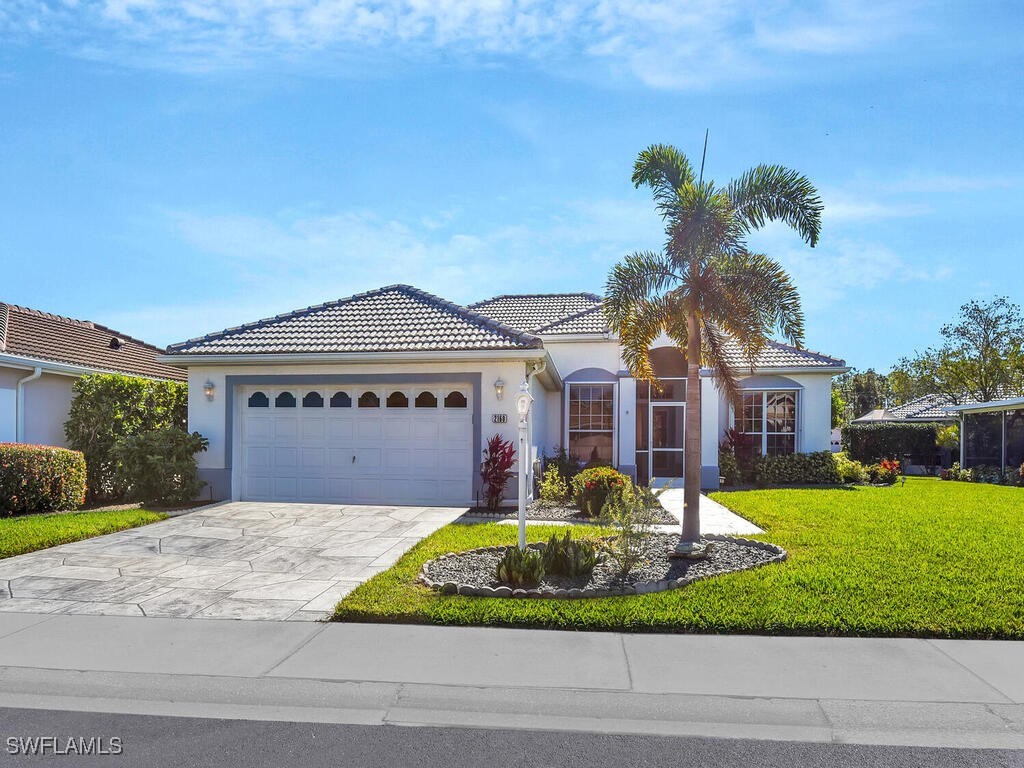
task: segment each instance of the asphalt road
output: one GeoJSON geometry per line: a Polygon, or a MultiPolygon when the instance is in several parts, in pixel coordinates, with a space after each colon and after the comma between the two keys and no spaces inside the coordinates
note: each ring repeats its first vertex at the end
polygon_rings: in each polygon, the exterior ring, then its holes
{"type": "Polygon", "coordinates": [[[589,768],[644,766],[771,767],[802,768],[857,766],[884,768],[912,768],[979,767],[1024,768],[1024,752],[869,746],[529,731],[342,725],[186,718],[0,708],[0,766],[173,766],[180,768],[203,766],[269,768],[321,766],[361,768],[373,766],[431,768],[527,766],[531,768],[570,766],[589,768]],[[55,737],[63,752],[68,750],[68,739],[89,740],[111,752],[117,738],[123,752],[119,755],[85,757],[74,754],[53,754],[52,742],[45,742],[48,755],[14,755],[10,752],[34,737],[55,737]]]}

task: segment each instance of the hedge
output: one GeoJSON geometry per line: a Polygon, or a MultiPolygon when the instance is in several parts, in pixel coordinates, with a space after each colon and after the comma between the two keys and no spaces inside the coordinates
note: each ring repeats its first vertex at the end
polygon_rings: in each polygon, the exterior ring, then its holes
{"type": "Polygon", "coordinates": [[[91,501],[121,500],[128,489],[119,477],[113,450],[119,439],[140,433],[170,427],[186,432],[187,426],[187,383],[174,381],[158,381],[116,374],[94,374],[78,378],[73,385],[74,396],[65,429],[68,445],[84,454],[87,466],[87,492],[91,501]]]}
{"type": "Polygon", "coordinates": [[[195,499],[205,484],[197,479],[197,465],[195,455],[207,449],[208,441],[197,432],[190,434],[171,427],[162,428],[119,439],[114,448],[114,455],[117,461],[117,479],[127,487],[132,498],[145,503],[159,505],[183,504],[195,499]]]}
{"type": "Polygon", "coordinates": [[[6,516],[71,510],[76,508],[84,502],[86,485],[86,464],[82,452],[51,446],[1,443],[0,448],[0,515],[6,516]]]}
{"type": "Polygon", "coordinates": [[[923,459],[927,459],[935,455],[937,432],[946,425],[939,423],[905,423],[884,422],[869,424],[851,424],[842,429],[842,447],[851,459],[867,463],[875,463],[885,459],[896,459],[902,461],[906,454],[923,459]]]}
{"type": "Polygon", "coordinates": [[[755,476],[759,485],[776,486],[781,485],[837,485],[841,482],[833,455],[829,450],[811,453],[798,453],[769,457],[762,457],[755,460],[755,476]]]}

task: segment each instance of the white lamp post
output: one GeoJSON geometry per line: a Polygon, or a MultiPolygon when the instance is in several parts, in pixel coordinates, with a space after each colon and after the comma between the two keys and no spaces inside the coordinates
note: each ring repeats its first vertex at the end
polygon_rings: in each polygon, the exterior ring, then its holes
{"type": "Polygon", "coordinates": [[[526,506],[527,484],[527,436],[528,418],[533,399],[529,391],[528,381],[523,381],[515,398],[516,409],[519,416],[518,427],[519,431],[518,490],[518,530],[519,548],[523,551],[526,547],[526,506]]]}

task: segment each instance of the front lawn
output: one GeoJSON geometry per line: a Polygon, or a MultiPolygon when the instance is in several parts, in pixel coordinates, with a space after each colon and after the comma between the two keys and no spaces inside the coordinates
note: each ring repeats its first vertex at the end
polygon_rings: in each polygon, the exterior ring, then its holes
{"type": "MultiPolygon", "coordinates": [[[[904,487],[833,489],[781,489],[713,494],[714,498],[768,531],[756,537],[785,547],[790,559],[784,563],[710,579],[673,591],[635,596],[578,600],[527,600],[442,596],[413,582],[425,561],[446,552],[515,542],[516,527],[493,524],[449,525],[421,542],[394,566],[355,590],[337,606],[336,620],[542,627],[589,630],[1024,638],[1024,489],[911,478],[904,487]]],[[[555,527],[529,526],[531,541],[546,540],[555,527]]]]}
{"type": "Polygon", "coordinates": [[[142,509],[135,508],[119,510],[33,515],[0,518],[0,559],[139,526],[166,519],[166,515],[142,509]]]}

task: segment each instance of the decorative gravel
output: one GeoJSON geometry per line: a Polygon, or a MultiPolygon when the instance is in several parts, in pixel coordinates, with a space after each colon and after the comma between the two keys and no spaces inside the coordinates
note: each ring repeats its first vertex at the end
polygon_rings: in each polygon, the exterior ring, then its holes
{"type": "MultiPolygon", "coordinates": [[[[676,535],[654,534],[646,541],[644,562],[624,577],[617,573],[613,563],[609,560],[597,566],[589,577],[570,578],[558,575],[546,575],[539,586],[528,590],[511,588],[498,582],[495,577],[496,568],[507,547],[492,547],[444,555],[425,564],[420,575],[421,582],[444,593],[499,597],[578,598],[656,592],[680,587],[700,579],[749,569],[786,559],[786,552],[776,545],[746,539],[713,535],[703,537],[707,545],[707,557],[698,561],[669,557],[680,538],[676,535]]],[[[534,543],[530,548],[543,549],[544,544],[534,543]]]]}
{"type": "MultiPolygon", "coordinates": [[[[591,524],[597,523],[595,519],[585,515],[574,506],[562,506],[546,502],[536,501],[527,506],[526,515],[528,520],[539,521],[552,521],[591,524]]],[[[518,519],[518,511],[503,509],[497,512],[490,511],[485,508],[475,507],[468,512],[466,516],[479,517],[496,520],[511,519],[518,519]]],[[[681,523],[676,517],[659,506],[653,509],[656,524],[677,525],[681,523]]]]}

